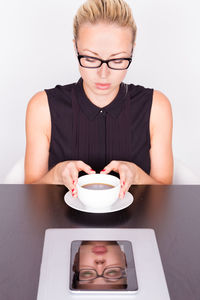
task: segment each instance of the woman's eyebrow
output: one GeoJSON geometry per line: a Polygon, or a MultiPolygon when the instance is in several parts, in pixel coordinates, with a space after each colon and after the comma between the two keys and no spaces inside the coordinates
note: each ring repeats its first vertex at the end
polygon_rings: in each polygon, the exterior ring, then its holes
{"type": "MultiPolygon", "coordinates": [[[[83,265],[79,265],[79,268],[82,269],[87,268],[91,269],[95,269],[95,270],[97,269],[93,266],[83,265]]],[[[119,265],[119,263],[115,264],[106,265],[105,268],[114,267],[118,267],[123,268],[123,267],[119,265]]]]}
{"type": "MultiPolygon", "coordinates": [[[[120,52],[110,55],[110,57],[111,57],[121,54],[129,54],[127,52],[123,51],[121,52],[120,52]]],[[[99,56],[99,54],[88,49],[83,49],[83,51],[88,51],[97,56],[99,56]]]]}

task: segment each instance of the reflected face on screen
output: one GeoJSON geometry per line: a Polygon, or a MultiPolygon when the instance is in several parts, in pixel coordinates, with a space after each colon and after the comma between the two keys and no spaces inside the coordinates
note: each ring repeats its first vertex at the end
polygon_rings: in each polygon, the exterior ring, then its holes
{"type": "Polygon", "coordinates": [[[122,289],[126,288],[127,281],[126,274],[126,260],[124,252],[121,249],[117,242],[113,241],[83,241],[75,258],[74,269],[76,276],[76,284],[79,289],[122,289]]]}

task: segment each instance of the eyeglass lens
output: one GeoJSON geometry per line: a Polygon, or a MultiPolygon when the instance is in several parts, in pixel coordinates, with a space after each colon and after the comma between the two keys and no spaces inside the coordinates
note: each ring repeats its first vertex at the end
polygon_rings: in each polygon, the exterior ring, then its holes
{"type": "MultiPolygon", "coordinates": [[[[123,274],[123,272],[121,268],[109,268],[105,269],[102,275],[102,277],[110,279],[115,279],[120,278],[123,274]]],[[[96,270],[90,269],[84,269],[79,272],[79,280],[90,280],[94,279],[98,277],[96,270]]]]}

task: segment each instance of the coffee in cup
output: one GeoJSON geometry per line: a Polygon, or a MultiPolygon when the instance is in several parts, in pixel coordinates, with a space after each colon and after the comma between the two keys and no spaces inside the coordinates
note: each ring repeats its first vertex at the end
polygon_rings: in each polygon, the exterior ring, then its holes
{"type": "Polygon", "coordinates": [[[114,187],[114,185],[99,183],[92,183],[88,184],[82,185],[82,187],[90,190],[104,190],[109,189],[114,187]]]}

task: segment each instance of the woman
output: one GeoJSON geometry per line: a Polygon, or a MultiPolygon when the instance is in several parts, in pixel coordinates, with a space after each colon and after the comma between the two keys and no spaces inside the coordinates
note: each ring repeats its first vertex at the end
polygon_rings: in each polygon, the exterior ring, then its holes
{"type": "Polygon", "coordinates": [[[126,271],[127,265],[125,253],[121,249],[120,245],[115,241],[82,241],[77,253],[76,253],[73,265],[74,276],[73,277],[73,287],[79,289],[99,290],[116,289],[126,289],[127,285],[127,276],[126,271]]]}
{"type": "Polygon", "coordinates": [[[77,83],[60,86],[40,92],[33,96],[28,105],[26,121],[26,133],[27,139],[25,165],[25,183],[41,183],[64,184],[72,192],[73,196],[77,197],[76,185],[79,173],[83,171],[88,174],[99,172],[106,174],[113,172],[119,174],[121,184],[120,197],[123,198],[126,192],[132,184],[171,184],[173,173],[172,138],[172,115],[170,103],[166,96],[159,91],[132,84],[127,85],[123,83],[128,68],[131,62],[136,36],[136,26],[129,6],[122,0],[87,0],[79,9],[74,19],[74,47],[79,63],[79,69],[81,77],[77,83]]]}

